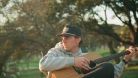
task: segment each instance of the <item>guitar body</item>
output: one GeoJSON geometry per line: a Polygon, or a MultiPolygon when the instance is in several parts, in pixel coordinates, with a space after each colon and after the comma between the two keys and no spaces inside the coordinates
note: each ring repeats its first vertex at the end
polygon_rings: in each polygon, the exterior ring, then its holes
{"type": "MultiPolygon", "coordinates": [[[[72,68],[74,67],[68,67],[70,68],[66,68],[55,71],[52,73],[52,78],[78,78],[84,75],[85,74],[79,74],[72,68]]],[[[93,60],[99,58],[103,57],[102,56],[94,52],[91,52],[87,54],[82,57],[85,57],[89,59],[89,60],[93,60]]]]}

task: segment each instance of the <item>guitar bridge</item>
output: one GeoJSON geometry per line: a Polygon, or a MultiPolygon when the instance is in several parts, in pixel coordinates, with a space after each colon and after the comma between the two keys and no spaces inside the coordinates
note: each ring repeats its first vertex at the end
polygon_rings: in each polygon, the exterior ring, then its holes
{"type": "Polygon", "coordinates": [[[81,70],[74,66],[73,65],[73,68],[78,74],[82,74],[81,70]]]}

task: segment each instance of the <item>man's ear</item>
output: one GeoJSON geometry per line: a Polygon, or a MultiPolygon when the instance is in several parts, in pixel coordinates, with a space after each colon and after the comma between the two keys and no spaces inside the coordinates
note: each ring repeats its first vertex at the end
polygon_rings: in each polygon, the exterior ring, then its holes
{"type": "Polygon", "coordinates": [[[77,43],[80,43],[81,39],[81,37],[78,37],[77,39],[77,43]]]}

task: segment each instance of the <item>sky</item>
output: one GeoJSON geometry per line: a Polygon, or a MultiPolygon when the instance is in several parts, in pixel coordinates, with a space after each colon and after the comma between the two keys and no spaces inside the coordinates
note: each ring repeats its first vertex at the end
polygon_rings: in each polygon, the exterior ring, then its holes
{"type": "MultiPolygon", "coordinates": [[[[123,24],[117,17],[113,18],[114,13],[110,10],[107,10],[107,22],[110,24],[123,25],[123,24]]],[[[101,17],[105,18],[104,12],[102,11],[98,13],[102,16],[101,17]]]]}
{"type": "MultiPolygon", "coordinates": [[[[8,11],[8,9],[14,5],[14,4],[15,3],[11,2],[15,0],[10,0],[9,2],[4,9],[1,10],[5,10],[3,11],[7,12],[7,16],[8,14],[9,19],[12,18],[16,18],[18,14],[17,13],[15,10],[13,13],[9,13],[9,15],[7,11],[8,11]]],[[[5,17],[4,18],[2,14],[0,14],[0,26],[4,25],[7,20],[5,17]]],[[[27,1],[25,0],[19,0],[17,1],[23,2],[27,1]]],[[[0,7],[2,3],[1,4],[1,0],[0,1],[0,7]]],[[[11,20],[12,20],[13,19],[11,19],[11,20]]]]}
{"type": "MultiPolygon", "coordinates": [[[[0,26],[4,24],[7,20],[1,13],[0,16],[0,26]]],[[[13,5],[13,3],[9,2],[9,3],[6,7],[1,9],[2,4],[1,1],[1,0],[0,1],[0,9],[2,10],[6,10],[4,11],[9,10],[7,9],[13,5]]]]}
{"type": "MultiPolygon", "coordinates": [[[[107,23],[109,24],[111,24],[122,25],[120,26],[124,25],[121,20],[117,17],[116,16],[113,11],[109,8],[108,7],[106,11],[107,15],[107,23]]],[[[99,15],[104,19],[105,19],[105,15],[104,10],[105,10],[105,6],[102,5],[97,7],[93,10],[96,12],[98,12],[99,15]]],[[[132,11],[131,13],[130,11],[131,17],[132,15],[131,20],[132,24],[135,24],[135,20],[134,19],[132,11]]],[[[126,20],[128,18],[123,18],[126,20]]],[[[138,17],[138,12],[137,15],[138,17]]]]}
{"type": "MultiPolygon", "coordinates": [[[[106,12],[108,13],[107,20],[108,18],[108,23],[110,24],[123,25],[121,21],[117,18],[112,18],[113,14],[111,11],[106,12]]],[[[1,17],[0,21],[0,25],[2,25],[7,21],[6,18],[2,17],[4,16],[0,14],[0,19],[1,17]]],[[[102,15],[100,16],[104,18],[104,12],[99,12],[99,14],[102,15]]]]}
{"type": "Polygon", "coordinates": [[[0,25],[2,25],[6,22],[6,18],[2,17],[4,16],[0,14],[0,25]]]}
{"type": "MultiPolygon", "coordinates": [[[[113,18],[114,14],[114,12],[109,8],[107,8],[106,12],[107,16],[107,20],[108,24],[114,24],[119,25],[123,25],[123,23],[116,17],[113,18]]],[[[104,11],[106,7],[102,5],[101,6],[97,6],[94,10],[94,11],[98,12],[99,15],[104,19],[105,19],[105,15],[104,11]]]]}
{"type": "MultiPolygon", "coordinates": [[[[108,24],[114,24],[119,25],[123,25],[123,23],[116,17],[113,18],[114,14],[112,10],[108,8],[106,12],[107,14],[107,20],[108,24]]],[[[101,16],[99,17],[102,17],[105,21],[105,15],[103,6],[101,9],[101,7],[97,7],[93,10],[96,12],[101,16]]],[[[88,13],[85,18],[86,20],[89,16],[88,17],[89,13],[88,13]]],[[[96,19],[98,19],[98,15],[97,17],[95,16],[96,19]]]]}
{"type": "MultiPolygon", "coordinates": [[[[123,25],[123,23],[116,17],[117,18],[113,18],[111,17],[115,14],[111,11],[112,10],[108,8],[107,13],[107,17],[108,21],[106,21],[110,24],[123,25]]],[[[98,12],[101,17],[105,18],[104,13],[104,11],[102,11],[106,8],[103,6],[95,8],[98,9],[99,12],[98,12]]],[[[7,21],[6,18],[4,18],[0,13],[0,25],[2,25],[7,21]]],[[[10,3],[7,7],[11,7],[13,4],[14,3],[10,3]]],[[[16,15],[14,14],[10,15],[16,17],[16,15]]]]}

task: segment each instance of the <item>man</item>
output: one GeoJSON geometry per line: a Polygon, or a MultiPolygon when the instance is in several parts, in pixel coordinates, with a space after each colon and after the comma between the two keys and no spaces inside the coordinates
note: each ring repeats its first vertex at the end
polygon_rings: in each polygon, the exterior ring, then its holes
{"type": "MultiPolygon", "coordinates": [[[[83,54],[81,49],[80,46],[82,43],[82,33],[80,29],[77,26],[73,25],[66,25],[63,30],[62,33],[57,35],[58,36],[62,37],[62,42],[57,43],[55,47],[50,49],[47,54],[43,57],[42,58],[39,63],[39,67],[40,71],[44,72],[48,71],[48,73],[47,78],[50,78],[51,76],[51,72],[57,70],[65,68],[74,66],[81,69],[89,70],[91,69],[90,65],[91,61],[84,57],[74,57],[76,56],[80,56],[85,55],[83,54]]],[[[131,46],[128,50],[130,51],[130,53],[129,55],[125,55],[124,59],[118,64],[114,66],[113,65],[109,63],[105,63],[101,65],[89,75],[82,77],[85,78],[119,78],[123,70],[123,68],[135,53],[133,48],[131,46]]]]}

